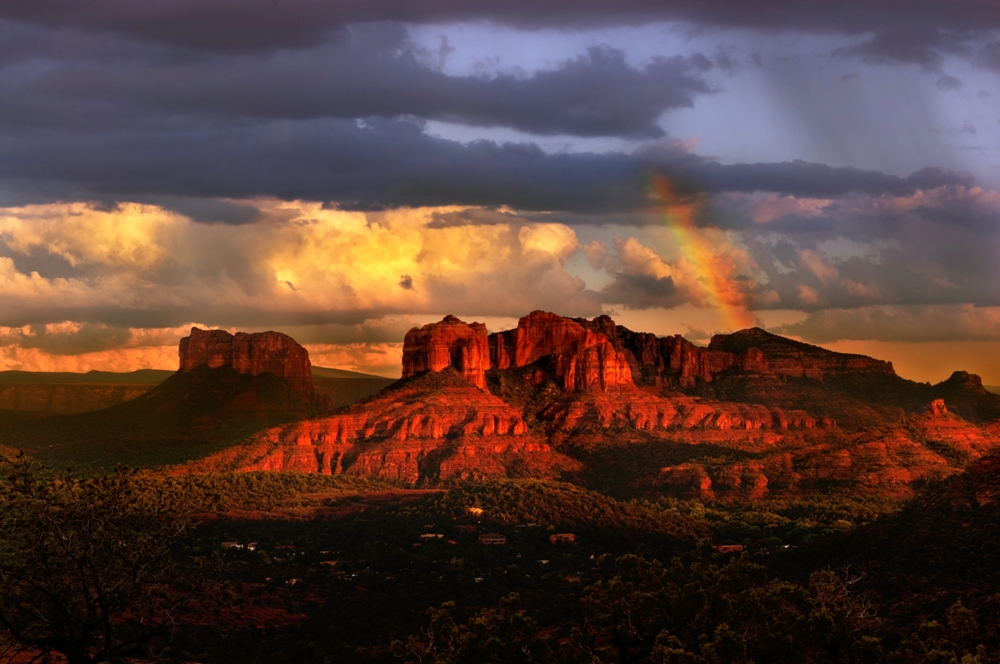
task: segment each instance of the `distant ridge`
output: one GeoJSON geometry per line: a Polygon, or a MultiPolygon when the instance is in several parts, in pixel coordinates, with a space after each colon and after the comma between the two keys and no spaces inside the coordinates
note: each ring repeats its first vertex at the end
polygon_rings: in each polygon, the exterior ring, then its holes
{"type": "Polygon", "coordinates": [[[85,373],[63,372],[37,372],[14,370],[0,372],[0,385],[137,385],[158,385],[174,374],[174,370],[142,369],[130,372],[91,371],[85,373]]]}
{"type": "Polygon", "coordinates": [[[312,366],[312,377],[351,379],[375,379],[393,381],[396,379],[378,375],[346,370],[316,366],[312,366]]]}
{"type": "MultiPolygon", "coordinates": [[[[141,369],[129,372],[116,372],[92,370],[84,373],[76,372],[43,372],[16,370],[0,371],[0,385],[42,384],[51,385],[87,384],[112,385],[158,385],[174,374],[175,370],[151,369],[141,369]]],[[[353,379],[368,379],[395,380],[384,376],[332,368],[312,366],[313,377],[353,379]]]]}

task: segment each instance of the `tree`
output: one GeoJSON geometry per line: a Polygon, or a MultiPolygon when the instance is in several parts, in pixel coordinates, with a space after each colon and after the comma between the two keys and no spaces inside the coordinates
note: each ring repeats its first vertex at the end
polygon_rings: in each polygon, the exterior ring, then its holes
{"type": "Polygon", "coordinates": [[[124,469],[83,480],[47,471],[23,456],[6,466],[0,478],[0,622],[0,643],[6,642],[6,656],[24,652],[43,658],[54,651],[62,654],[70,664],[105,662],[144,654],[156,639],[171,633],[190,599],[193,579],[190,569],[182,569],[170,554],[185,533],[186,525],[169,507],[144,494],[133,472],[124,469]]]}

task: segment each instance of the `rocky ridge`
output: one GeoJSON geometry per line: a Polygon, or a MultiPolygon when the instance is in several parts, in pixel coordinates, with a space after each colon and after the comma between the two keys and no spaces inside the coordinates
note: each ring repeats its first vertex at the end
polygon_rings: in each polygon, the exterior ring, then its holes
{"type": "Polygon", "coordinates": [[[624,353],[638,384],[653,385],[673,384],[682,388],[693,387],[698,381],[711,382],[718,373],[729,372],[808,378],[821,381],[828,375],[867,373],[896,375],[890,363],[859,355],[837,353],[788,339],[754,328],[726,335],[715,335],[707,348],[697,346],[679,335],[660,337],[650,333],[635,332],[616,324],[609,316],[600,316],[592,320],[574,319],[579,324],[604,335],[618,351],[624,353]]]}
{"type": "Polygon", "coordinates": [[[910,494],[915,483],[943,479],[960,472],[964,465],[1000,448],[1000,435],[975,425],[947,411],[944,400],[933,401],[925,413],[908,419],[903,425],[884,429],[863,430],[844,437],[825,438],[821,436],[806,438],[796,445],[778,443],[772,452],[757,460],[713,467],[691,462],[661,468],[655,481],[692,497],[704,498],[731,497],[758,499],[766,497],[774,486],[786,491],[807,492],[820,483],[836,483],[869,493],[875,492],[885,496],[905,496],[910,494]]]}
{"type": "Polygon", "coordinates": [[[837,485],[889,495],[906,495],[916,483],[945,477],[997,447],[1000,435],[950,411],[936,391],[952,395],[967,413],[990,413],[1000,400],[979,387],[975,376],[959,373],[938,386],[922,385],[897,377],[889,363],[862,356],[836,353],[754,329],[715,337],[706,349],[680,338],[632,332],[605,316],[589,321],[536,311],[521,319],[515,329],[488,335],[484,326],[452,317],[409,331],[404,342],[404,380],[366,401],[333,415],[276,427],[200,464],[200,468],[366,474],[416,484],[500,475],[573,476],[583,470],[578,461],[603,449],[651,446],[666,450],[689,446],[691,459],[703,445],[709,459],[641,467],[634,479],[653,493],[753,499],[837,485]],[[832,412],[854,418],[847,429],[839,427],[832,412]],[[715,394],[751,395],[747,398],[715,398],[715,394]]]}
{"type": "Polygon", "coordinates": [[[415,484],[423,480],[479,479],[493,475],[508,476],[515,467],[530,468],[533,476],[548,477],[577,466],[571,460],[553,452],[547,443],[530,434],[519,412],[502,400],[474,386],[449,367],[437,372],[406,379],[370,400],[351,407],[336,415],[297,422],[263,431],[241,445],[187,466],[186,471],[215,470],[273,470],[333,474],[359,474],[415,484]]]}

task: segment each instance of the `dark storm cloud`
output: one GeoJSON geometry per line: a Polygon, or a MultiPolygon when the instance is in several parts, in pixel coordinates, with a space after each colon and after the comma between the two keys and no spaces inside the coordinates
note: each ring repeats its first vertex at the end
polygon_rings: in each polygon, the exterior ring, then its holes
{"type": "Polygon", "coordinates": [[[945,58],[941,51],[954,51],[958,46],[959,36],[953,33],[945,33],[932,24],[903,25],[877,31],[869,40],[855,46],[837,49],[835,53],[841,57],[857,56],[869,64],[900,63],[916,64],[926,71],[938,72],[945,58]]]}
{"type": "Polygon", "coordinates": [[[671,308],[684,303],[686,297],[679,292],[672,278],[640,274],[631,274],[624,272],[617,272],[610,283],[600,291],[603,301],[635,309],[646,309],[656,307],[671,308]]]}
{"type": "Polygon", "coordinates": [[[1000,40],[993,41],[983,46],[975,52],[975,62],[980,66],[996,71],[1000,71],[1000,40]]]}
{"type": "MultiPolygon", "coordinates": [[[[137,39],[208,50],[239,52],[310,46],[320,43],[329,32],[349,23],[380,21],[425,23],[487,20],[523,28],[562,27],[578,28],[645,23],[657,20],[678,20],[711,26],[818,31],[857,34],[906,28],[915,31],[913,42],[936,38],[919,32],[919,26],[930,26],[946,31],[977,31],[1000,27],[1000,7],[992,0],[913,0],[903,3],[887,0],[824,0],[804,4],[801,0],[673,0],[668,3],[651,3],[646,0],[579,0],[571,3],[564,0],[413,0],[341,0],[333,3],[304,0],[101,0],[98,11],[91,0],[9,0],[0,5],[0,17],[44,25],[82,27],[90,30],[115,32],[137,39]]],[[[915,47],[884,39],[890,52],[913,53],[915,47]]]]}
{"type": "Polygon", "coordinates": [[[782,191],[802,196],[819,197],[840,196],[850,192],[904,195],[919,189],[951,185],[969,185],[973,182],[972,175],[937,168],[926,168],[904,177],[850,167],[835,167],[798,160],[776,163],[759,163],[726,165],[713,161],[688,158],[678,161],[669,158],[660,162],[678,178],[688,178],[699,189],[710,191],[782,191]],[[690,159],[693,163],[685,163],[690,159]]]}
{"type": "Polygon", "coordinates": [[[705,56],[657,58],[638,69],[627,64],[623,52],[603,46],[528,76],[501,73],[490,77],[444,75],[428,60],[430,55],[409,42],[404,28],[396,23],[354,27],[339,40],[305,51],[284,51],[268,57],[230,55],[156,63],[120,58],[80,62],[70,59],[22,85],[4,113],[8,123],[75,125],[96,114],[95,125],[106,119],[108,108],[116,106],[136,120],[154,115],[205,114],[236,118],[398,117],[406,115],[476,126],[503,126],[534,134],[650,138],[664,135],[656,120],[668,109],[692,106],[695,95],[711,91],[700,75],[713,66],[705,56]]]}
{"type": "Polygon", "coordinates": [[[907,194],[918,188],[970,183],[969,176],[936,169],[924,169],[906,178],[870,171],[798,162],[726,165],[685,152],[661,148],[630,155],[618,153],[547,153],[533,144],[478,141],[466,144],[427,135],[419,124],[406,121],[370,121],[364,124],[346,120],[274,121],[233,125],[194,120],[173,130],[142,131],[142,127],[105,133],[34,130],[7,136],[0,177],[9,184],[6,205],[71,197],[144,199],[158,201],[201,220],[237,223],[252,220],[254,211],[240,204],[204,203],[200,210],[193,200],[204,197],[245,198],[264,195],[287,199],[328,200],[345,209],[378,209],[397,206],[458,205],[509,206],[523,210],[620,211],[649,206],[644,176],[651,168],[705,191],[770,191],[805,196],[835,196],[853,192],[907,194]]]}
{"type": "Polygon", "coordinates": [[[765,308],[794,308],[815,311],[831,307],[848,309],[863,306],[973,303],[982,306],[1000,305],[1000,269],[995,258],[1000,248],[1000,204],[995,195],[977,188],[949,187],[924,192],[915,198],[859,197],[829,205],[818,217],[795,218],[791,215],[782,222],[744,225],[742,239],[763,274],[764,288],[778,297],[770,300],[765,308]]]}
{"type": "Polygon", "coordinates": [[[992,0],[914,0],[904,3],[887,0],[827,0],[805,3],[800,0],[677,0],[656,4],[643,0],[587,0],[569,3],[564,0],[407,0],[344,0],[332,3],[306,0],[102,0],[99,12],[86,0],[10,0],[0,5],[0,17],[43,26],[69,27],[121,35],[134,40],[213,52],[248,53],[316,47],[348,25],[367,22],[446,23],[460,21],[490,21],[524,29],[553,28],[583,29],[613,25],[638,25],[654,21],[681,21],[697,28],[744,28],[766,31],[799,31],[860,37],[862,42],[836,50],[838,54],[875,63],[911,63],[938,75],[942,87],[955,87],[959,80],[940,71],[945,56],[954,55],[990,65],[995,61],[993,50],[977,50],[974,44],[1000,27],[1000,5],[992,0]]]}
{"type": "Polygon", "coordinates": [[[0,326],[20,326],[74,321],[125,329],[149,329],[174,327],[195,321],[210,325],[220,325],[245,328],[265,325],[298,326],[336,324],[343,325],[359,325],[367,320],[405,314],[409,311],[374,307],[363,309],[294,310],[290,311],[236,305],[230,306],[197,298],[188,298],[193,300],[190,304],[176,305],[157,303],[149,307],[130,306],[126,304],[101,306],[67,306],[35,302],[6,304],[0,311],[0,326]]]}
{"type": "MultiPolygon", "coordinates": [[[[138,200],[155,196],[182,197],[179,209],[191,210],[189,199],[210,197],[241,199],[268,195],[283,199],[325,200],[345,209],[369,210],[400,206],[477,205],[533,210],[558,210],[596,213],[648,207],[645,174],[652,168],[709,191],[771,191],[800,195],[839,195],[854,191],[905,194],[919,187],[968,182],[968,177],[944,171],[921,171],[906,179],[871,171],[799,162],[725,165],[689,153],[661,148],[632,155],[619,153],[546,153],[534,144],[479,141],[466,144],[427,135],[420,124],[406,121],[373,121],[325,120],[235,123],[195,121],[144,131],[142,125],[110,132],[62,132],[46,129],[19,132],[5,136],[5,159],[0,162],[0,179],[7,184],[6,205],[70,198],[138,200]]],[[[201,218],[218,221],[246,221],[251,211],[223,207],[229,211],[201,218]]]]}

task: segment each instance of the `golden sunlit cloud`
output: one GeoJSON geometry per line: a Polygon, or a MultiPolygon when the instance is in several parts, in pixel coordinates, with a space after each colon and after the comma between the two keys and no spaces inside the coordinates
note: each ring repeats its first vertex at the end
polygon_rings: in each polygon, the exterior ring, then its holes
{"type": "MultiPolygon", "coordinates": [[[[555,309],[574,315],[600,314],[600,298],[578,277],[566,272],[565,262],[581,248],[575,232],[564,224],[530,222],[509,214],[510,224],[432,226],[436,218],[465,208],[422,208],[363,213],[328,209],[319,203],[263,199],[250,202],[259,212],[257,223],[238,226],[200,223],[156,206],[126,203],[100,210],[81,202],[0,209],[0,239],[14,257],[0,257],[0,325],[8,326],[0,336],[0,368],[46,371],[131,370],[142,368],[176,368],[176,342],[187,333],[186,320],[233,329],[276,329],[303,324],[356,323],[404,314],[438,316],[457,311],[473,316],[519,316],[534,308],[555,309]],[[52,262],[64,266],[55,274],[18,268],[17,256],[52,262]]],[[[391,346],[338,344],[324,345],[318,365],[386,373],[398,370],[400,349],[391,346]]],[[[372,327],[375,336],[357,340],[362,343],[385,335],[372,327]]]]}
{"type": "Polygon", "coordinates": [[[565,225],[532,223],[428,227],[438,213],[456,208],[403,209],[370,214],[327,209],[318,203],[254,200],[263,221],[243,226],[201,224],[151,205],[123,204],[111,210],[95,210],[82,203],[31,206],[0,211],[0,239],[16,253],[59,257],[75,269],[73,275],[56,277],[19,271],[11,258],[0,257],[0,325],[40,321],[51,308],[100,310],[130,308],[141,310],[187,309],[191,318],[209,318],[223,309],[334,318],[338,312],[373,312],[438,313],[455,309],[507,316],[526,307],[560,305],[584,314],[598,310],[599,304],[581,280],[567,273],[562,265],[579,247],[575,232],[565,225]]]}

